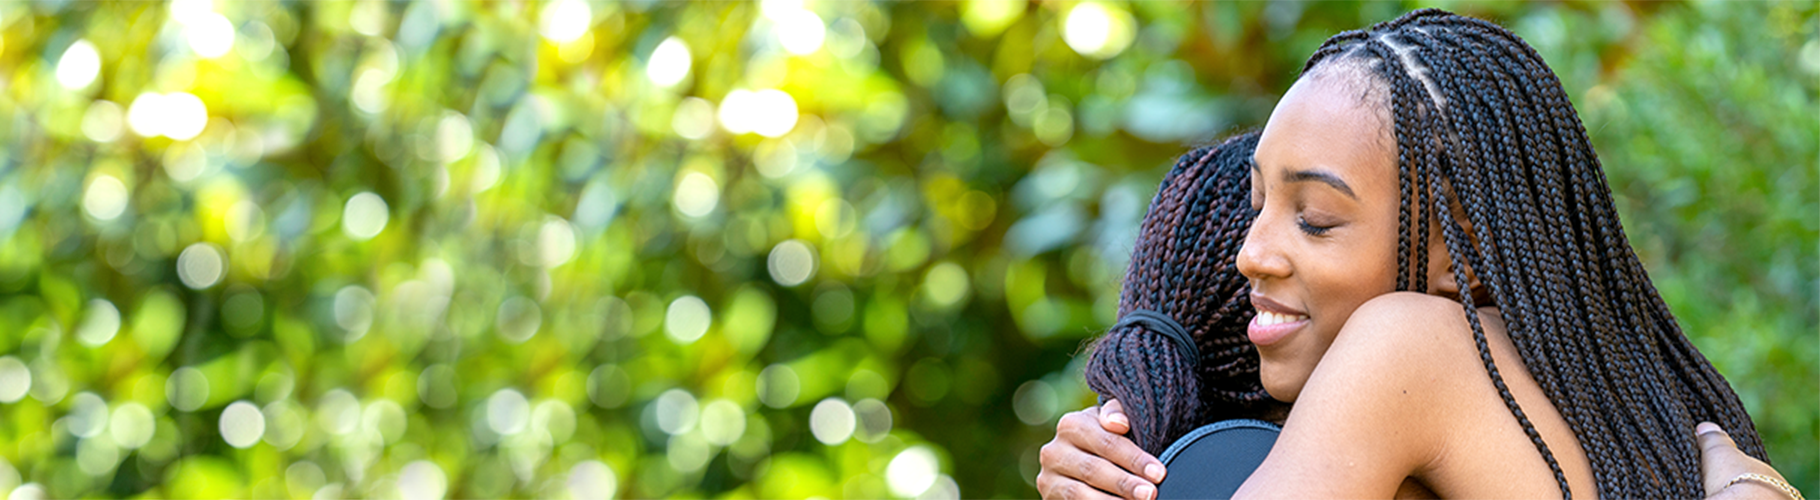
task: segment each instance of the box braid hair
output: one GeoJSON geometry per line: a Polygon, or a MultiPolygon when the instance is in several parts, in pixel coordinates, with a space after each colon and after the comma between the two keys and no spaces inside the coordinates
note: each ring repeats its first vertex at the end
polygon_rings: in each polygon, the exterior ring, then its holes
{"type": "Polygon", "coordinates": [[[1270,418],[1287,408],[1264,393],[1259,377],[1259,358],[1245,331],[1254,311],[1249,302],[1247,281],[1236,268],[1236,258],[1255,215],[1249,204],[1249,170],[1259,134],[1252,131],[1185,154],[1165,176],[1142,223],[1121,294],[1120,316],[1128,320],[1135,314],[1158,314],[1166,316],[1193,339],[1193,346],[1182,346],[1149,323],[1122,321],[1097,340],[1083,374],[1089,386],[1104,398],[1120,400],[1130,421],[1134,442],[1153,455],[1160,454],[1171,442],[1202,424],[1230,418],[1270,418]]]}
{"type": "Polygon", "coordinates": [[[1497,305],[1525,365],[1576,435],[1591,464],[1600,497],[1702,497],[1699,450],[1692,427],[1702,420],[1722,425],[1749,455],[1767,461],[1760,437],[1733,390],[1683,334],[1626,239],[1602,169],[1585,130],[1555,74],[1531,46],[1494,23],[1427,8],[1360,31],[1344,32],[1329,39],[1308,59],[1303,72],[1349,71],[1372,88],[1362,96],[1392,120],[1403,204],[1399,211],[1398,290],[1425,291],[1429,227],[1438,221],[1456,282],[1467,283],[1468,268],[1488,287],[1488,295],[1458,294],[1483,364],[1500,396],[1554,473],[1564,497],[1572,496],[1560,466],[1508,389],[1491,356],[1475,307],[1497,305]]]}

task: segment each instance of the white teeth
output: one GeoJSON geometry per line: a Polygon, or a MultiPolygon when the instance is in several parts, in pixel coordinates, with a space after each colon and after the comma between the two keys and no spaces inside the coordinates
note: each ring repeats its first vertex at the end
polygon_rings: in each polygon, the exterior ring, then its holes
{"type": "Polygon", "coordinates": [[[1306,315],[1288,315],[1265,311],[1259,311],[1257,315],[1257,321],[1260,325],[1267,326],[1279,324],[1288,323],[1304,320],[1308,318],[1306,315]]]}

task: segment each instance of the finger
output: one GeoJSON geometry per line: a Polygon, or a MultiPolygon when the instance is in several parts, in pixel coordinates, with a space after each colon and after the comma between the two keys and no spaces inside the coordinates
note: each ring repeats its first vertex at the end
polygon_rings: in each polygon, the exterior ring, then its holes
{"type": "Polygon", "coordinates": [[[1050,451],[1053,457],[1048,461],[1057,465],[1053,468],[1057,475],[1075,478],[1089,488],[1104,492],[1113,492],[1124,498],[1132,500],[1154,500],[1156,493],[1155,485],[1122,469],[1117,465],[1103,458],[1079,449],[1065,446],[1058,446],[1050,451]]]}
{"type": "Polygon", "coordinates": [[[1130,433],[1130,425],[1129,420],[1122,408],[1122,403],[1115,399],[1107,401],[1100,409],[1100,419],[1102,427],[1108,431],[1117,434],[1124,435],[1130,433]]]}
{"type": "Polygon", "coordinates": [[[1704,493],[1709,497],[1715,495],[1723,489],[1732,476],[1737,474],[1724,452],[1729,448],[1735,450],[1733,440],[1718,426],[1710,422],[1703,422],[1695,427],[1696,438],[1701,450],[1701,463],[1704,493]]]}
{"type": "Polygon", "coordinates": [[[1130,439],[1125,436],[1111,433],[1096,425],[1072,425],[1066,422],[1058,430],[1058,436],[1089,454],[1110,462],[1130,473],[1139,475],[1153,485],[1161,482],[1166,475],[1166,470],[1159,460],[1142,450],[1130,439]]]}
{"type": "Polygon", "coordinates": [[[1702,422],[1694,428],[1703,453],[1711,453],[1722,449],[1737,450],[1735,442],[1720,426],[1711,422],[1702,422]]]}
{"type": "Polygon", "coordinates": [[[1068,499],[1111,500],[1120,500],[1118,497],[1096,489],[1081,482],[1046,471],[1039,473],[1038,482],[1039,492],[1045,500],[1068,499]]]}

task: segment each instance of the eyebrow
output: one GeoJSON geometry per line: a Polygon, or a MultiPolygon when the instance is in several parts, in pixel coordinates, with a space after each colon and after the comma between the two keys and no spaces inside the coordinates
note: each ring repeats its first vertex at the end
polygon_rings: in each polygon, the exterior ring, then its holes
{"type": "MultiPolygon", "coordinates": [[[[1311,181],[1324,183],[1330,186],[1351,198],[1357,200],[1358,198],[1350,186],[1337,176],[1331,173],[1320,170],[1302,170],[1291,172],[1285,175],[1285,182],[1298,182],[1311,181]]],[[[1252,162],[1252,169],[1255,174],[1262,175],[1261,167],[1254,157],[1252,162]]]]}
{"type": "Polygon", "coordinates": [[[1318,170],[1301,170],[1288,173],[1285,177],[1286,182],[1293,182],[1312,181],[1324,183],[1352,198],[1357,200],[1358,198],[1349,185],[1337,176],[1329,172],[1318,170]]]}

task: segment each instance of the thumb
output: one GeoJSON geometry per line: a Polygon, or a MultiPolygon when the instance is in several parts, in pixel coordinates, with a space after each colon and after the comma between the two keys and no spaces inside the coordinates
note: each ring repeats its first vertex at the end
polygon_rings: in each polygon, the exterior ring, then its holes
{"type": "Polygon", "coordinates": [[[1701,449],[1701,466],[1704,490],[1708,497],[1715,495],[1726,486],[1730,479],[1749,470],[1747,458],[1738,449],[1733,439],[1719,426],[1710,422],[1703,422],[1695,427],[1698,443],[1701,449]]]}
{"type": "Polygon", "coordinates": [[[1130,430],[1129,420],[1123,410],[1122,405],[1117,399],[1107,401],[1101,408],[1100,415],[1100,423],[1105,430],[1112,433],[1122,435],[1127,434],[1130,430]]]}

